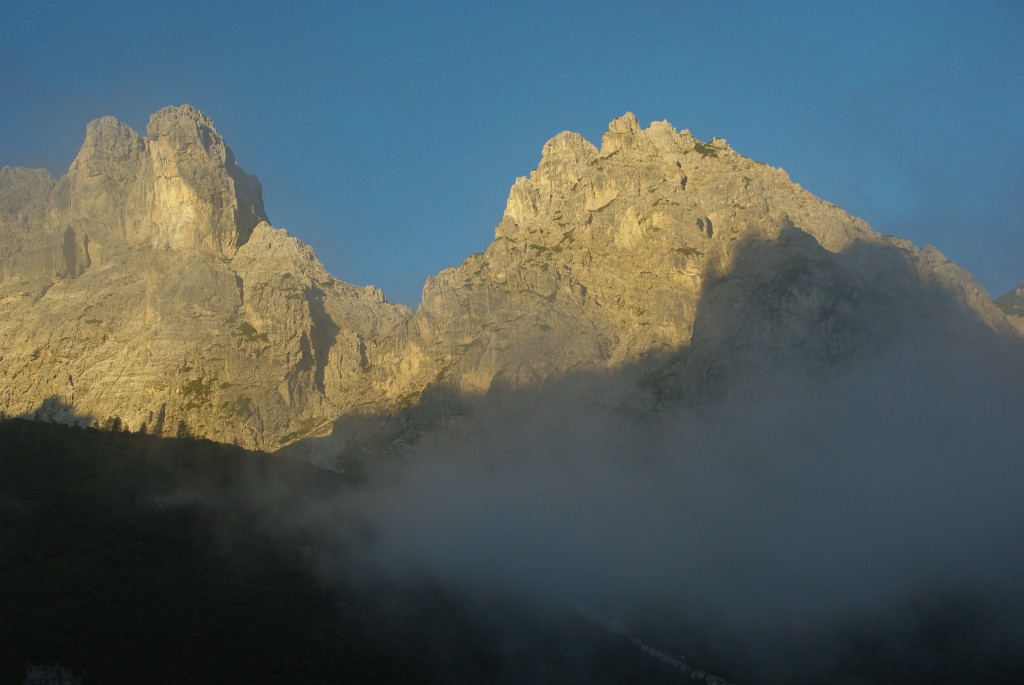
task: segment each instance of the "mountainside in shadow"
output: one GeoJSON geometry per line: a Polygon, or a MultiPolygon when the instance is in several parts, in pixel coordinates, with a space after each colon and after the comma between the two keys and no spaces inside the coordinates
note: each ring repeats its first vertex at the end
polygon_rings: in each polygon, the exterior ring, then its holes
{"type": "Polygon", "coordinates": [[[403,585],[384,578],[360,578],[346,548],[289,518],[303,506],[326,503],[351,491],[355,482],[303,463],[193,439],[170,439],[11,420],[0,423],[0,580],[4,585],[4,608],[0,615],[0,682],[84,684],[216,682],[229,683],[333,682],[394,683],[564,682],[575,677],[601,684],[638,678],[649,683],[677,683],[678,674],[619,637],[607,634],[576,614],[532,611],[504,602],[479,607],[435,584],[403,585]],[[322,573],[324,563],[337,569],[329,578],[322,573]]]}
{"type": "Polygon", "coordinates": [[[1013,290],[996,299],[995,303],[1006,315],[1008,320],[1024,335],[1024,283],[1013,290]]]}
{"type": "MultiPolygon", "coordinates": [[[[759,653],[765,645],[737,640],[707,616],[671,615],[661,606],[638,634],[589,607],[493,593],[478,595],[435,578],[369,573],[357,538],[339,537],[347,502],[360,498],[370,482],[325,472],[303,462],[194,439],[173,439],[14,420],[0,424],[0,578],[5,592],[0,621],[0,679],[4,682],[84,684],[215,682],[236,683],[322,682],[515,683],[775,683],[948,684],[1020,682],[1023,635],[1006,619],[1007,604],[991,605],[984,593],[921,587],[892,615],[831,625],[827,631],[813,631],[767,667],[759,653]]],[[[727,588],[733,568],[715,568],[727,588]]]]}

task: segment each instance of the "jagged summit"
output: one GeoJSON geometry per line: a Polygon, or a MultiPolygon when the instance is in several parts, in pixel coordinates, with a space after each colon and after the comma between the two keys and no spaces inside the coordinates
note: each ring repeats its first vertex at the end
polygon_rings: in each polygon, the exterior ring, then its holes
{"type": "Polygon", "coordinates": [[[156,205],[166,229],[157,241],[172,247],[184,246],[213,251],[229,257],[247,239],[258,222],[267,220],[262,197],[262,188],[257,179],[244,173],[208,117],[188,105],[161,109],[152,116],[147,127],[147,143],[155,179],[156,205]],[[196,218],[190,212],[197,204],[201,207],[196,218]],[[193,228],[197,217],[199,230],[193,228]]]}
{"type": "Polygon", "coordinates": [[[330,424],[331,419],[368,400],[366,358],[386,330],[394,328],[409,310],[387,304],[379,290],[350,287],[329,276],[309,247],[268,224],[258,179],[243,172],[210,118],[188,105],[164,108],[151,116],[145,138],[111,116],[90,122],[80,153],[58,182],[42,171],[3,169],[0,180],[0,412],[17,415],[35,413],[62,420],[103,422],[115,416],[127,425],[163,434],[183,432],[269,449],[330,424]]]}
{"type": "Polygon", "coordinates": [[[162,108],[151,115],[147,124],[147,136],[152,139],[167,136],[179,136],[183,139],[202,142],[207,146],[213,144],[214,140],[223,146],[223,140],[215,128],[213,121],[205,114],[191,105],[185,104],[178,106],[169,106],[162,108]],[[208,140],[202,141],[205,136],[208,140]]]}
{"type": "Polygon", "coordinates": [[[71,163],[70,172],[97,175],[105,173],[111,163],[123,162],[143,154],[145,150],[145,143],[133,129],[112,116],[104,116],[87,123],[85,139],[76,159],[71,163]]]}
{"type": "MultiPolygon", "coordinates": [[[[419,375],[404,376],[405,391],[440,381],[472,393],[542,383],[575,371],[615,372],[659,356],[716,354],[739,345],[744,352],[730,352],[734,365],[754,367],[774,333],[732,322],[739,329],[715,328],[735,311],[747,310],[746,298],[775,289],[773,273],[763,263],[790,275],[799,294],[777,293],[746,319],[778,317],[793,324],[787,338],[770,344],[803,350],[809,363],[824,365],[875,345],[881,333],[850,312],[860,309],[858,289],[873,288],[872,279],[889,278],[894,289],[884,297],[903,302],[925,284],[949,293],[993,327],[1007,325],[977,283],[939,256],[874,232],[865,222],[795,186],[784,171],[741,156],[721,138],[705,143],[663,121],[642,128],[633,113],[612,120],[599,149],[576,133],[562,132],[545,143],[537,168],[514,182],[493,243],[486,251],[428,280],[410,330],[408,348],[440,364],[418,363],[419,375]],[[723,314],[703,324],[710,300],[723,314]],[[914,273],[910,281],[898,282],[894,274],[914,273]]],[[[690,385],[714,359],[705,358],[684,373],[690,385]]]]}
{"type": "Polygon", "coordinates": [[[0,413],[43,416],[101,423],[116,416],[121,425],[166,434],[184,432],[266,449],[330,433],[336,418],[406,412],[427,397],[468,396],[547,383],[575,373],[617,379],[600,392],[605,401],[671,396],[694,402],[749,386],[771,370],[792,363],[816,373],[885,349],[893,330],[917,330],[926,337],[970,321],[1001,334],[1013,328],[971,276],[936,252],[874,232],[866,223],[795,185],[782,170],[743,157],[721,139],[704,142],[662,120],[643,128],[630,112],[610,123],[599,148],[576,133],[562,132],[545,143],[536,170],[515,180],[490,248],[427,280],[417,312],[387,303],[378,289],[345,285],[327,273],[310,248],[267,222],[259,181],[243,172],[209,117],[188,106],[164,108],[151,117],[145,138],[110,116],[89,123],[83,147],[66,175],[55,182],[46,171],[3,168],[0,183],[0,413]]]}
{"type": "Polygon", "coordinates": [[[59,276],[79,276],[86,267],[103,262],[103,255],[117,250],[119,244],[147,245],[178,250],[197,250],[229,258],[244,243],[258,222],[267,220],[258,179],[243,172],[210,119],[190,106],[164,108],[151,117],[146,139],[113,117],[102,117],[87,124],[84,143],[65,176],[54,184],[48,175],[20,173],[16,186],[18,197],[8,197],[4,204],[21,206],[17,219],[5,223],[5,245],[0,257],[0,278],[29,280],[59,276]]]}
{"type": "Polygon", "coordinates": [[[641,139],[642,130],[637,119],[630,111],[610,123],[607,130],[602,137],[601,154],[606,157],[622,149],[636,146],[639,138],[641,139]]]}

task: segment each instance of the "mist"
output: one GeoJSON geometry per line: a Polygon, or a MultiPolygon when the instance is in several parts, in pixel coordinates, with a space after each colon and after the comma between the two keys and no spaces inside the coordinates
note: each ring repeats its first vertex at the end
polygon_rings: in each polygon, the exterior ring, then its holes
{"type": "MultiPolygon", "coordinates": [[[[908,341],[873,363],[854,365],[836,376],[811,378],[779,369],[756,390],[699,408],[667,407],[653,415],[633,412],[568,383],[487,398],[455,426],[425,436],[397,469],[330,503],[310,503],[296,518],[346,547],[346,571],[408,583],[432,582],[480,606],[499,598],[561,610],[591,611],[626,625],[667,648],[683,649],[682,633],[711,641],[747,663],[749,674],[793,670],[785,655],[804,647],[824,659],[831,637],[853,626],[898,626],[913,620],[915,607],[933,598],[966,597],[1016,640],[1024,638],[1024,607],[1018,585],[1024,566],[1024,510],[1019,491],[1024,469],[1016,427],[1024,413],[1020,352],[994,344],[981,347],[908,341]]],[[[323,574],[342,572],[325,562],[323,574]]]]}

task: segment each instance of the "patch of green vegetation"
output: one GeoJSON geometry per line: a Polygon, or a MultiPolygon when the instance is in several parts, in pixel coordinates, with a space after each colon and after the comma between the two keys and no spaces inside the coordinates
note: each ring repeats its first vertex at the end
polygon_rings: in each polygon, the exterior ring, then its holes
{"type": "Polygon", "coordinates": [[[103,323],[102,320],[91,318],[85,320],[84,323],[92,325],[94,324],[98,324],[103,323]]]}
{"type": "Polygon", "coordinates": [[[297,430],[287,434],[279,439],[279,444],[284,445],[298,440],[307,436],[324,423],[324,419],[312,417],[303,420],[297,430]]]}
{"type": "Polygon", "coordinates": [[[233,401],[224,403],[220,406],[224,411],[240,418],[248,416],[252,408],[252,400],[248,396],[242,395],[233,401]]]}
{"type": "Polygon", "coordinates": [[[718,158],[718,150],[710,145],[697,141],[694,150],[703,156],[707,157],[718,158]]]}
{"type": "Polygon", "coordinates": [[[247,322],[241,322],[237,328],[239,335],[245,340],[249,342],[259,341],[262,342],[268,342],[268,338],[266,332],[258,332],[252,325],[247,322]]]}
{"type": "Polygon", "coordinates": [[[565,232],[560,240],[558,244],[549,249],[556,254],[561,253],[567,245],[570,245],[575,242],[575,237],[574,233],[575,228],[565,232]]]}
{"type": "Polygon", "coordinates": [[[199,378],[188,381],[181,389],[181,393],[186,396],[208,396],[212,390],[212,386],[215,378],[199,378]]]}
{"type": "Polygon", "coordinates": [[[219,389],[224,390],[230,388],[233,384],[229,382],[224,382],[219,385],[219,389]]]}
{"type": "Polygon", "coordinates": [[[702,251],[694,247],[690,246],[684,246],[680,247],[677,247],[670,250],[672,253],[681,254],[688,257],[693,256],[699,256],[704,255],[702,251]]]}
{"type": "Polygon", "coordinates": [[[211,377],[207,378],[198,378],[190,380],[183,385],[180,390],[180,394],[189,399],[184,408],[186,412],[210,404],[216,377],[211,377]]]}

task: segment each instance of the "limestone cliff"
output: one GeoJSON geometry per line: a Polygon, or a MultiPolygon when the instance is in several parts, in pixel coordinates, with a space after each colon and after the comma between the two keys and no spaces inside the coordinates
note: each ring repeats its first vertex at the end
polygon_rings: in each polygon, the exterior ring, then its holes
{"type": "Polygon", "coordinates": [[[408,314],[408,308],[387,304],[379,290],[354,288],[330,277],[308,247],[266,223],[259,182],[242,171],[209,119],[188,106],[161,110],[152,116],[145,139],[109,116],[90,123],[82,149],[65,176],[55,183],[46,172],[5,168],[0,175],[0,240],[4,279],[0,283],[0,411],[9,414],[122,425],[163,434],[189,433],[267,450],[326,428],[335,416],[372,405],[367,361],[379,341],[408,314]]]}
{"type": "Polygon", "coordinates": [[[145,139],[109,116],[90,123],[82,149],[65,176],[55,182],[46,171],[4,168],[0,173],[0,413],[120,424],[168,435],[181,431],[267,450],[329,432],[338,417],[387,414],[414,406],[437,389],[463,396],[543,384],[579,372],[615,380],[601,391],[626,403],[697,402],[746,387],[773,368],[792,363],[808,373],[825,373],[844,361],[881,352],[897,330],[942,337],[965,326],[1009,336],[1014,327],[973,279],[934,250],[875,233],[862,221],[793,184],[783,171],[742,157],[720,139],[704,142],[661,121],[643,129],[631,113],[611,122],[599,149],[575,133],[561,133],[545,144],[537,170],[515,181],[491,247],[428,280],[417,312],[387,303],[378,289],[352,287],[328,275],[309,247],[266,222],[259,181],[243,172],[208,117],[185,105],[153,114],[145,139]]]}
{"type": "Polygon", "coordinates": [[[1024,283],[1013,290],[998,298],[995,303],[1013,325],[1024,335],[1024,283]]]}
{"type": "Polygon", "coordinates": [[[4,248],[0,256],[0,279],[29,281],[79,275],[92,264],[100,262],[109,246],[120,243],[199,251],[229,257],[242,245],[258,222],[266,220],[259,180],[242,172],[232,154],[207,117],[189,106],[165,108],[151,116],[147,138],[140,138],[133,130],[110,116],[89,123],[84,144],[64,177],[55,182],[45,171],[4,168],[0,180],[0,212],[4,212],[2,229],[4,248]]]}
{"type": "Polygon", "coordinates": [[[919,250],[908,242],[874,233],[865,223],[793,184],[784,171],[744,158],[719,139],[706,143],[661,121],[642,129],[631,113],[611,122],[599,149],[575,133],[561,133],[545,145],[537,170],[515,182],[491,247],[427,281],[421,306],[409,324],[406,343],[392,364],[403,367],[396,395],[438,382],[469,392],[487,392],[492,386],[521,387],[580,371],[649,373],[651,365],[685,370],[673,392],[704,397],[714,388],[753,380],[753,368],[788,358],[823,367],[863,350],[877,349],[897,322],[924,321],[964,309],[993,329],[1006,330],[1007,324],[978,283],[932,248],[919,250]]]}

